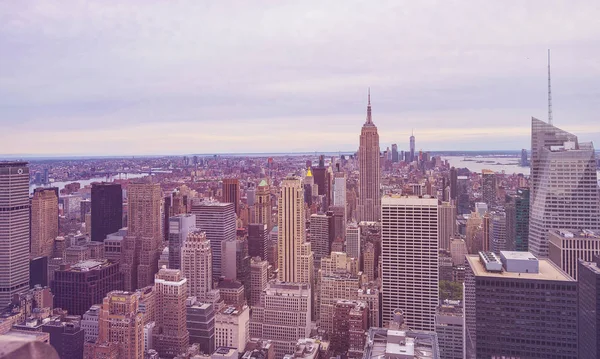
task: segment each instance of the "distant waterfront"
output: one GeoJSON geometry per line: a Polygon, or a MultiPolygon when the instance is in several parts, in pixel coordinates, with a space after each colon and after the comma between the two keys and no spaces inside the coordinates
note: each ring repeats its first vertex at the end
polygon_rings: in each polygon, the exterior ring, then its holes
{"type": "Polygon", "coordinates": [[[32,193],[34,189],[40,187],[58,187],[59,191],[64,188],[67,184],[76,182],[80,183],[82,188],[94,182],[111,182],[116,179],[130,179],[139,178],[143,177],[148,176],[148,173],[119,173],[118,175],[114,175],[101,177],[94,177],[89,179],[75,180],[65,181],[53,182],[48,185],[41,185],[31,184],[29,189],[32,193]]]}
{"type": "Polygon", "coordinates": [[[521,173],[525,175],[530,175],[530,167],[521,167],[519,164],[520,157],[486,157],[472,156],[468,157],[462,156],[442,156],[442,160],[447,160],[451,166],[458,168],[466,168],[473,172],[480,172],[484,169],[488,169],[499,173],[503,172],[507,174],[517,174],[521,173]]]}

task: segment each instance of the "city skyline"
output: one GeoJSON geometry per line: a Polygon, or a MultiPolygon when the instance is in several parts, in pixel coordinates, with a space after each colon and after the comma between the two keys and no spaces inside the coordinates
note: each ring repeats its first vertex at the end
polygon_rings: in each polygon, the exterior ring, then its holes
{"type": "Polygon", "coordinates": [[[248,5],[187,3],[180,6],[86,5],[74,1],[66,14],[55,4],[7,4],[0,6],[3,22],[0,47],[8,55],[1,59],[0,101],[3,110],[0,154],[108,155],[158,155],[200,153],[339,151],[357,151],[356,132],[363,120],[365,91],[370,85],[383,149],[395,142],[406,151],[411,131],[415,130],[416,150],[495,150],[528,148],[530,116],[544,119],[547,111],[546,48],[552,48],[554,123],[567,131],[581,134],[582,142],[600,139],[600,127],[594,117],[600,106],[595,100],[600,69],[593,59],[598,57],[600,27],[595,20],[597,5],[591,1],[574,4],[532,2],[514,7],[496,4],[458,4],[451,8],[422,4],[349,4],[341,13],[335,3],[314,5],[291,3],[248,5]],[[477,13],[459,25],[452,22],[453,15],[477,13]],[[529,37],[523,37],[521,29],[527,29],[529,37]],[[563,22],[551,21],[559,15],[563,22]]]}

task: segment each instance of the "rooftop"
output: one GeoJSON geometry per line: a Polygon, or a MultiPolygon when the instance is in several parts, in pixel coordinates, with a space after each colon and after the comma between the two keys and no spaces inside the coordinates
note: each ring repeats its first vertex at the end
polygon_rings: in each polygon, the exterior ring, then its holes
{"type": "Polygon", "coordinates": [[[518,273],[502,271],[500,272],[488,272],[483,264],[480,260],[478,255],[467,255],[466,258],[476,277],[489,277],[496,278],[519,279],[542,280],[554,280],[571,282],[576,280],[571,278],[559,268],[548,260],[546,259],[539,259],[539,273],[518,273]]]}
{"type": "Polygon", "coordinates": [[[421,197],[415,196],[401,196],[397,195],[395,196],[384,196],[381,201],[383,205],[425,205],[429,206],[433,205],[437,206],[439,201],[435,198],[426,198],[425,196],[421,197]]]}
{"type": "Polygon", "coordinates": [[[583,238],[600,239],[600,231],[596,231],[585,229],[580,230],[568,229],[554,229],[549,232],[563,238],[583,238]]]}
{"type": "Polygon", "coordinates": [[[430,332],[395,330],[384,328],[372,328],[369,330],[363,358],[366,359],[392,358],[399,359],[414,359],[439,358],[439,353],[437,337],[436,333],[430,332]]]}
{"type": "Polygon", "coordinates": [[[72,265],[70,268],[71,271],[79,271],[84,272],[96,269],[99,269],[106,266],[113,264],[113,263],[107,260],[88,259],[88,260],[81,261],[77,263],[72,265]]]}

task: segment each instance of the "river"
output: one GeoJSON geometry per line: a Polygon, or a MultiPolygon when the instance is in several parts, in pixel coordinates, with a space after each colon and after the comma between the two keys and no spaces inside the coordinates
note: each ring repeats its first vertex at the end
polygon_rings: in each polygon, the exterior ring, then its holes
{"type": "Polygon", "coordinates": [[[130,179],[139,178],[143,177],[148,176],[148,173],[118,173],[120,174],[101,177],[94,177],[89,179],[77,180],[64,181],[52,182],[48,185],[41,185],[31,184],[29,188],[31,194],[35,188],[42,187],[58,187],[59,191],[64,188],[67,184],[76,182],[80,183],[82,188],[94,182],[111,182],[116,179],[130,179]]]}

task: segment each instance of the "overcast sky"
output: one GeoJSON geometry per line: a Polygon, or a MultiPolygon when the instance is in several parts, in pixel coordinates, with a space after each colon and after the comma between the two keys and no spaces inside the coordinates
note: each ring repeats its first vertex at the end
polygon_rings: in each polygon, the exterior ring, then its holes
{"type": "Polygon", "coordinates": [[[372,93],[373,119],[378,127],[382,150],[396,142],[401,150],[406,148],[413,128],[419,150],[521,149],[530,147],[530,116],[547,119],[547,48],[551,48],[554,125],[600,144],[600,1],[348,1],[95,1],[1,1],[0,11],[0,154],[32,154],[119,155],[357,150],[361,125],[365,122],[368,86],[372,93]]]}

